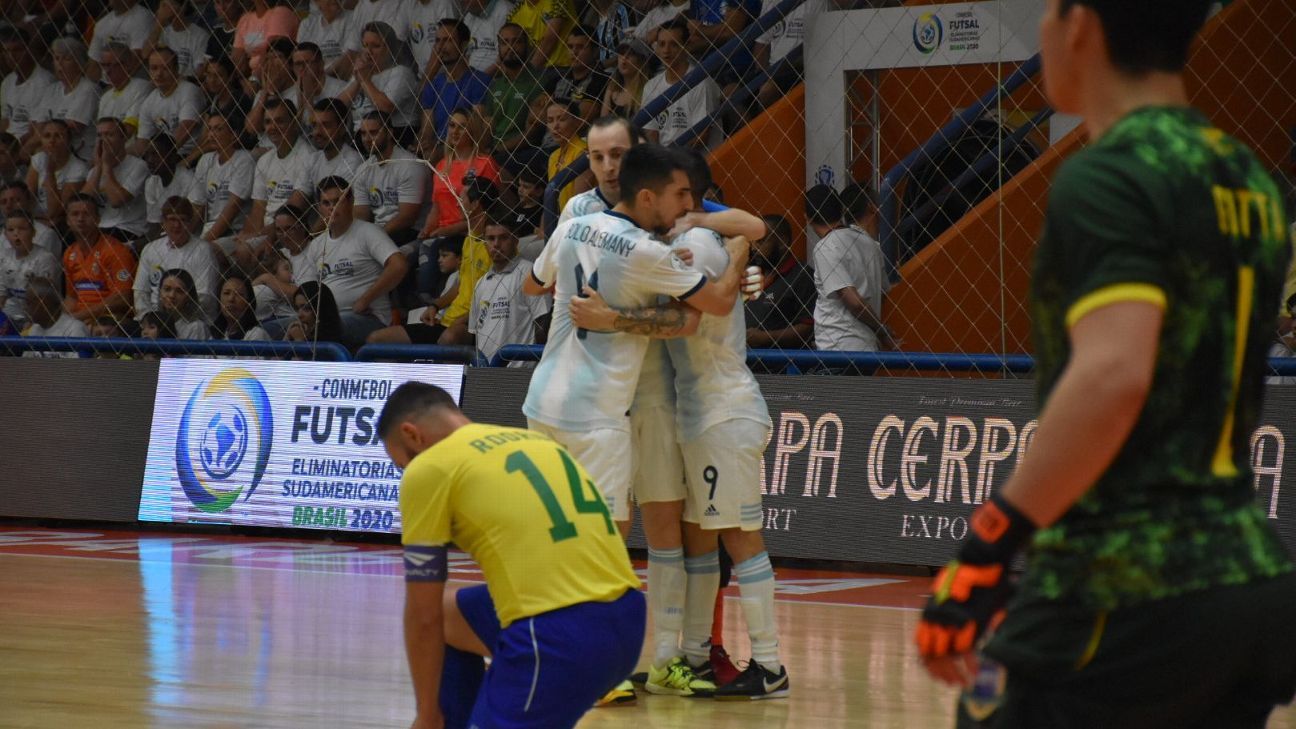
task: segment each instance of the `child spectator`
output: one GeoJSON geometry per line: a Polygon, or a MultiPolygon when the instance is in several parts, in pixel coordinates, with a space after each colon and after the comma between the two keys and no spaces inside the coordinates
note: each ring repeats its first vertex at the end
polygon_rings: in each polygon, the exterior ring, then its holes
{"type": "Polygon", "coordinates": [[[0,249],[0,307],[14,325],[20,328],[28,324],[25,304],[28,281],[33,278],[44,278],[57,286],[61,283],[62,269],[60,261],[48,251],[34,245],[35,223],[27,212],[19,209],[6,214],[4,223],[5,237],[10,243],[9,250],[0,249]]]}

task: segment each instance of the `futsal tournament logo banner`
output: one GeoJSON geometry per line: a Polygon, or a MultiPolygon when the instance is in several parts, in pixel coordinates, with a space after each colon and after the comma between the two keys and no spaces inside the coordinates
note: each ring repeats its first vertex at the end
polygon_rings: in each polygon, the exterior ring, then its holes
{"type": "Polygon", "coordinates": [[[141,521],[181,522],[399,532],[398,498],[401,473],[386,455],[375,427],[388,394],[407,379],[436,383],[459,401],[464,369],[461,365],[368,364],[169,359],[161,362],[139,517],[141,521]]]}

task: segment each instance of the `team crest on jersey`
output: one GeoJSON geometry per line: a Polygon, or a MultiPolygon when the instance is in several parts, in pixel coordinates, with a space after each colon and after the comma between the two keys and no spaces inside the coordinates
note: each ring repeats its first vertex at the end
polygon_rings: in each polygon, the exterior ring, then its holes
{"type": "Polygon", "coordinates": [[[116,276],[119,281],[124,282],[128,281],[130,278],[130,272],[126,269],[122,269],[118,271],[116,276]]]}

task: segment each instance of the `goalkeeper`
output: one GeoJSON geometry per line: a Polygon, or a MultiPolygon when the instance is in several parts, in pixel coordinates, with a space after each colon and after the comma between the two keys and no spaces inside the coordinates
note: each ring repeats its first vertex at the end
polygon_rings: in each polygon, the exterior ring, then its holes
{"type": "Polygon", "coordinates": [[[1296,588],[1291,560],[1255,502],[1249,440],[1259,420],[1268,346],[1273,337],[1291,250],[1279,190],[1253,153],[1189,106],[1183,75],[1189,44],[1207,16],[1208,0],[1048,0],[1040,30],[1045,86],[1054,109],[1083,117],[1091,144],[1061,167],[1053,183],[1031,286],[1041,421],[1030,451],[1003,488],[973,514],[971,534],[957,557],[939,573],[916,635],[925,667],[937,679],[964,687],[958,725],[966,727],[1139,727],[1263,727],[1274,705],[1290,701],[1296,686],[1296,632],[1291,625],[1296,588]],[[1009,563],[1025,547],[1028,565],[1010,603],[1009,563]],[[997,623],[977,656],[978,642],[997,623]]]}

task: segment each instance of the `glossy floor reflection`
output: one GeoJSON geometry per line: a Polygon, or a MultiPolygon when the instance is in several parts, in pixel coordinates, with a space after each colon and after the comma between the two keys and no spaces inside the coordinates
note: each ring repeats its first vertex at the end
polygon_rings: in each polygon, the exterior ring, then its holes
{"type": "MultiPolygon", "coordinates": [[[[399,622],[403,590],[397,549],[321,542],[0,528],[0,727],[406,727],[413,715],[399,622]]],[[[591,711],[580,727],[814,727],[924,728],[949,726],[953,693],[925,679],[908,644],[925,579],[780,570],[779,620],[794,691],[790,700],[734,705],[645,695],[635,707],[591,711]]],[[[745,656],[738,605],[729,601],[730,651],[745,656]]],[[[481,576],[462,558],[451,565],[454,578],[472,581],[481,576]]],[[[1274,717],[1270,727],[1296,729],[1296,713],[1289,709],[1274,717]]]]}

